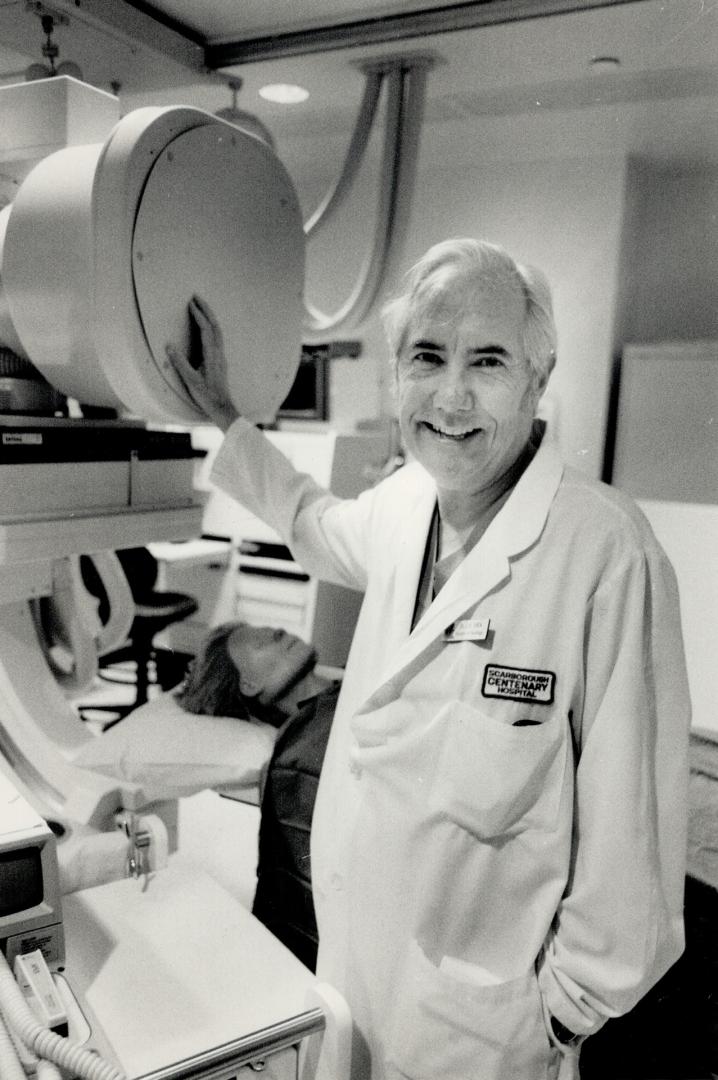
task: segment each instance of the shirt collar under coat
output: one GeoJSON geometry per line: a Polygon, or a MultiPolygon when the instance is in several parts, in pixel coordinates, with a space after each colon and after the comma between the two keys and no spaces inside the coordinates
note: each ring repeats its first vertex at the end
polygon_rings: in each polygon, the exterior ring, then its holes
{"type": "Polygon", "coordinates": [[[360,711],[364,712],[388,703],[427,661],[426,649],[441,649],[445,629],[473,609],[478,602],[511,574],[511,560],[533,545],[541,533],[563,474],[564,467],[556,448],[545,431],[540,447],[515,486],[506,502],[480,539],[452,575],[411,632],[409,628],[429,528],[436,501],[436,488],[431,480],[404,527],[405,547],[395,564],[394,610],[402,623],[395,627],[399,634],[390,642],[392,659],[383,673],[380,684],[360,711]]]}

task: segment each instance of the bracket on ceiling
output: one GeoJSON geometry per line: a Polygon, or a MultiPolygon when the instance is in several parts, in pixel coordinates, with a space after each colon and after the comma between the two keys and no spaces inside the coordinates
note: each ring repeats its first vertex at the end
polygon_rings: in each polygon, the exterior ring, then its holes
{"type": "Polygon", "coordinates": [[[65,14],[50,6],[37,0],[26,0],[26,11],[36,15],[42,19],[44,17],[52,17],[56,26],[68,26],[70,22],[69,17],[65,14]]]}

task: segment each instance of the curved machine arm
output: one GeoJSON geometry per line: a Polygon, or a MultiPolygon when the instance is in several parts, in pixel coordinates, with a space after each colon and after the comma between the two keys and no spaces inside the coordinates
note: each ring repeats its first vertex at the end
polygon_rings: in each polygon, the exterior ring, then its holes
{"type": "Polygon", "coordinates": [[[381,88],[385,72],[375,67],[366,71],[366,80],[364,93],[355,127],[340,175],[310,218],[304,224],[304,232],[307,237],[317,233],[331,219],[342,204],[350,191],[366,150],[379,101],[381,88]]]}
{"type": "Polygon", "coordinates": [[[97,552],[91,556],[108,599],[109,619],[103,627],[97,615],[97,602],[87,591],[82,580],[79,557],[69,556],[54,563],[53,592],[47,603],[45,626],[38,627],[41,643],[46,645],[45,656],[56,680],[65,691],[80,691],[90,686],[97,672],[98,658],[118,647],[126,641],[135,613],[135,607],[130,588],[117,555],[113,551],[97,552]],[[65,645],[71,658],[71,666],[68,670],[56,662],[49,641],[42,640],[47,636],[65,645]]]}
{"type": "Polygon", "coordinates": [[[427,74],[434,61],[433,57],[424,54],[394,58],[390,57],[365,64],[366,83],[363,101],[341,175],[318,209],[304,225],[305,233],[309,238],[332,216],[347,196],[355,179],[364,154],[375,115],[381,85],[385,77],[388,84],[385,135],[381,169],[380,187],[373,241],[353,290],[346,302],[333,315],[324,314],[306,300],[305,329],[316,338],[355,326],[365,319],[387,282],[393,275],[406,235],[414,189],[427,74]]]}
{"type": "Polygon", "coordinates": [[[113,816],[120,806],[132,810],[145,801],[137,784],[121,783],[72,765],[73,754],[91,735],[63,695],[39,647],[34,620],[27,601],[17,601],[0,607],[0,708],[4,717],[0,729],[0,767],[5,761],[12,770],[13,782],[20,781],[29,802],[42,804],[43,811],[60,821],[73,821],[99,828],[114,827],[113,816]]]}

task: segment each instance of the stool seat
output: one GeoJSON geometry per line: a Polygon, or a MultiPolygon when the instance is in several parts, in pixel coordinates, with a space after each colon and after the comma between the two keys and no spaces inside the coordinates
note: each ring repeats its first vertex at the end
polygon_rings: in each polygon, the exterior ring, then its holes
{"type": "Polygon", "coordinates": [[[194,598],[186,594],[174,592],[155,592],[135,602],[135,618],[144,620],[148,623],[156,624],[156,631],[175,621],[183,620],[198,609],[198,605],[194,598]]]}

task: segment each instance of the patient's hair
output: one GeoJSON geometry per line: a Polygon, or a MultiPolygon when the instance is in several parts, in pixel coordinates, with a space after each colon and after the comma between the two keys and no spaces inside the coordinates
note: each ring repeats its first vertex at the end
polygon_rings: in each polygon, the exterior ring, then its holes
{"type": "Polygon", "coordinates": [[[231,632],[237,627],[237,622],[226,622],[211,630],[197,655],[190,665],[185,682],[177,694],[178,702],[187,712],[203,715],[230,717],[248,720],[259,720],[277,727],[286,717],[272,706],[264,706],[255,698],[243,694],[240,688],[240,674],[229,654],[227,643],[231,632]]]}
{"type": "Polygon", "coordinates": [[[185,682],[178,694],[178,699],[183,708],[190,713],[248,719],[253,715],[248,703],[240,689],[240,674],[229,655],[227,645],[228,639],[236,623],[225,623],[213,629],[206,638],[200,651],[190,665],[185,682]]]}
{"type": "Polygon", "coordinates": [[[190,665],[185,683],[178,693],[178,699],[183,708],[190,713],[250,719],[254,712],[250,705],[251,699],[245,698],[240,689],[240,673],[228,654],[227,641],[236,623],[225,623],[213,629],[209,634],[200,651],[190,665]]]}

